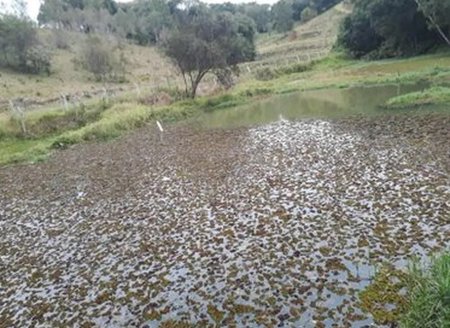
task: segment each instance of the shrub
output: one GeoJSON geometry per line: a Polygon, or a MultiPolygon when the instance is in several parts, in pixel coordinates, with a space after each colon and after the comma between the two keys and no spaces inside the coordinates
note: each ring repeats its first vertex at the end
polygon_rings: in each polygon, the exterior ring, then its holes
{"type": "Polygon", "coordinates": [[[116,49],[108,44],[98,37],[89,37],[81,50],[79,62],[83,68],[93,74],[97,81],[104,81],[121,82],[124,80],[125,66],[125,60],[122,54],[118,55],[116,49]]]}
{"type": "Polygon", "coordinates": [[[316,12],[318,11],[309,7],[306,7],[301,13],[301,20],[302,22],[306,22],[316,17],[318,13],[316,12]]]}
{"type": "Polygon", "coordinates": [[[437,328],[444,328],[449,327],[450,323],[450,252],[439,257],[433,259],[429,268],[422,266],[416,261],[410,266],[407,285],[409,303],[408,304],[408,311],[405,313],[400,322],[400,327],[407,328],[416,328],[420,327],[437,328]]]}
{"type": "Polygon", "coordinates": [[[6,67],[16,71],[37,74],[43,72],[50,73],[50,54],[40,46],[33,23],[26,19],[8,15],[0,16],[0,66],[6,67]]]}
{"type": "Polygon", "coordinates": [[[300,63],[284,67],[278,69],[279,74],[285,75],[289,74],[300,73],[308,71],[312,69],[314,64],[313,62],[308,62],[310,63],[300,63]]]}
{"type": "Polygon", "coordinates": [[[257,80],[266,81],[274,79],[283,75],[306,72],[312,69],[315,63],[313,61],[308,63],[300,63],[287,66],[278,67],[278,68],[265,67],[257,70],[255,74],[255,77],[257,80]]]}
{"type": "Polygon", "coordinates": [[[258,69],[255,74],[255,78],[258,80],[264,81],[268,81],[278,77],[279,74],[273,69],[269,67],[263,67],[265,68],[258,69]]]}
{"type": "Polygon", "coordinates": [[[26,62],[25,66],[26,66],[28,72],[34,74],[43,73],[50,74],[51,60],[50,54],[41,46],[36,46],[27,50],[25,58],[26,62]]]}
{"type": "Polygon", "coordinates": [[[54,46],[58,49],[68,49],[71,47],[70,46],[67,40],[67,34],[65,31],[58,29],[53,29],[52,35],[52,39],[54,46]]]}

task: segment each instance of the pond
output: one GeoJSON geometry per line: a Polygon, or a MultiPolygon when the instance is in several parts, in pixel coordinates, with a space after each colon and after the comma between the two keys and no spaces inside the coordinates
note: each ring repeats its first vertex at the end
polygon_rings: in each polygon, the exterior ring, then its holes
{"type": "MultiPolygon", "coordinates": [[[[167,126],[162,139],[156,126],[142,129],[112,142],[79,145],[57,153],[46,163],[0,168],[0,321],[14,327],[36,326],[95,327],[214,327],[368,327],[374,319],[360,309],[357,294],[370,283],[377,268],[386,262],[403,269],[413,255],[422,257],[450,248],[450,204],[449,163],[450,117],[448,111],[378,115],[377,105],[397,91],[388,86],[369,89],[324,90],[278,97],[249,107],[219,111],[198,119],[207,129],[187,124],[167,126]]],[[[399,91],[417,90],[421,86],[406,86],[399,91]]]]}
{"type": "Polygon", "coordinates": [[[379,107],[390,98],[407,93],[423,90],[429,86],[426,82],[415,84],[389,85],[352,87],[344,89],[327,89],[308,91],[276,96],[264,101],[258,101],[253,104],[225,110],[218,110],[201,116],[199,120],[201,124],[207,127],[225,127],[248,126],[256,124],[264,124],[276,121],[281,117],[289,120],[311,118],[337,118],[354,114],[377,115],[387,113],[379,107]]]}

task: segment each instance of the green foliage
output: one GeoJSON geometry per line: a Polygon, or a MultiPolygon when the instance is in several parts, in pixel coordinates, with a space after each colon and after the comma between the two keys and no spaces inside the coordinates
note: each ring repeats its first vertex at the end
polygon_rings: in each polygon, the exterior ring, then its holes
{"type": "Polygon", "coordinates": [[[89,37],[81,50],[79,62],[83,68],[92,73],[97,81],[105,81],[120,82],[124,80],[124,72],[125,60],[122,55],[118,55],[116,49],[98,37],[89,37]]]}
{"type": "Polygon", "coordinates": [[[36,46],[27,50],[25,59],[27,60],[25,64],[26,70],[30,73],[36,74],[43,73],[50,74],[51,60],[50,54],[46,50],[43,46],[36,46]]]}
{"type": "Polygon", "coordinates": [[[244,14],[252,19],[256,25],[256,29],[258,33],[265,33],[269,31],[271,18],[270,11],[270,6],[265,4],[258,4],[254,2],[252,3],[245,3],[238,6],[238,11],[244,14]]]}
{"type": "Polygon", "coordinates": [[[44,48],[40,46],[33,23],[26,19],[8,15],[0,16],[0,66],[6,67],[20,72],[36,74],[44,72],[50,74],[50,55],[44,48]]]}
{"type": "Polygon", "coordinates": [[[293,28],[294,22],[293,18],[294,14],[293,4],[292,0],[280,0],[272,6],[272,18],[274,29],[278,32],[285,32],[289,31],[293,28]]]}
{"type": "Polygon", "coordinates": [[[410,266],[407,282],[408,297],[409,301],[408,306],[408,310],[401,319],[400,323],[400,327],[405,328],[420,328],[424,327],[431,328],[446,328],[450,327],[450,254],[446,253],[438,257],[433,258],[430,267],[425,267],[421,265],[416,261],[410,266]]]}
{"type": "Polygon", "coordinates": [[[342,0],[312,0],[314,1],[310,1],[310,6],[313,8],[318,12],[323,12],[327,10],[341,1],[342,0]]]}
{"type": "MultiPolygon", "coordinates": [[[[355,58],[365,57],[374,58],[392,57],[417,54],[422,53],[443,42],[436,33],[431,32],[428,28],[426,19],[423,14],[419,10],[415,0],[354,0],[354,8],[352,14],[345,19],[342,25],[338,39],[338,43],[346,49],[355,58]]],[[[450,24],[449,20],[446,24],[450,24]]]]}
{"type": "Polygon", "coordinates": [[[210,97],[200,103],[200,108],[207,112],[214,111],[214,110],[228,108],[233,107],[239,104],[240,100],[235,96],[230,94],[225,94],[220,96],[214,97],[210,97]]]}
{"type": "Polygon", "coordinates": [[[293,18],[295,21],[299,21],[302,20],[301,16],[303,11],[309,6],[310,2],[309,0],[293,0],[292,6],[293,8],[293,18]]]}
{"type": "Polygon", "coordinates": [[[89,25],[97,23],[104,23],[97,20],[100,18],[104,19],[104,18],[110,15],[114,15],[117,11],[117,3],[113,0],[44,0],[40,7],[40,10],[38,16],[38,21],[40,25],[47,24],[78,31],[85,31],[89,30],[89,25]],[[101,18],[98,14],[102,13],[101,18]],[[93,21],[94,17],[97,21],[93,21]]]}
{"type": "Polygon", "coordinates": [[[360,293],[360,301],[363,309],[373,315],[375,322],[379,324],[397,326],[404,328],[448,328],[450,323],[450,253],[445,253],[438,257],[433,257],[429,265],[423,265],[417,260],[413,260],[406,272],[387,267],[382,268],[376,275],[374,281],[360,293]]]}
{"type": "Polygon", "coordinates": [[[415,0],[418,5],[419,10],[422,12],[427,19],[430,28],[436,30],[446,43],[450,46],[450,24],[449,20],[450,14],[450,1],[446,0],[415,0]]]}
{"type": "Polygon", "coordinates": [[[258,80],[263,81],[268,81],[276,78],[280,75],[275,70],[269,67],[264,67],[259,69],[258,69],[255,74],[255,78],[258,80]]]}
{"type": "Polygon", "coordinates": [[[257,70],[255,74],[255,79],[262,81],[268,81],[279,77],[283,75],[286,75],[305,72],[311,70],[314,66],[316,62],[312,62],[308,63],[301,63],[277,68],[265,67],[257,70]]]}
{"type": "Polygon", "coordinates": [[[359,294],[361,304],[361,308],[365,311],[370,313],[373,317],[375,322],[382,325],[391,325],[398,321],[402,313],[404,313],[407,305],[407,299],[401,294],[401,290],[405,287],[406,283],[405,282],[406,276],[404,272],[388,267],[383,267],[376,275],[374,281],[359,294]]]}
{"type": "Polygon", "coordinates": [[[164,30],[173,28],[173,17],[171,14],[171,10],[168,2],[164,0],[141,0],[134,3],[126,12],[128,16],[128,22],[134,22],[133,26],[129,31],[128,37],[135,40],[140,44],[145,44],[154,43],[160,40],[161,34],[164,30]]]}
{"type": "Polygon", "coordinates": [[[301,16],[300,17],[302,22],[306,22],[316,17],[318,13],[317,14],[317,10],[314,9],[309,7],[307,7],[301,12],[301,16]]]}
{"type": "Polygon", "coordinates": [[[292,29],[295,21],[300,21],[305,22],[313,18],[319,14],[327,10],[341,1],[339,0],[280,0],[274,4],[271,11],[272,15],[272,23],[276,31],[281,32],[286,32],[292,29]]]}
{"type": "Polygon", "coordinates": [[[450,104],[450,88],[446,87],[433,87],[419,92],[415,92],[402,95],[392,98],[388,100],[384,107],[389,109],[410,108],[427,105],[433,105],[450,104]]]}
{"type": "Polygon", "coordinates": [[[244,61],[253,60],[255,56],[254,36],[255,30],[253,22],[247,16],[234,16],[227,12],[217,13],[202,5],[191,8],[179,17],[176,30],[172,31],[164,41],[163,48],[167,56],[172,59],[182,75],[186,86],[186,93],[194,99],[198,85],[206,74],[213,71],[226,70],[230,67],[244,61]]]}

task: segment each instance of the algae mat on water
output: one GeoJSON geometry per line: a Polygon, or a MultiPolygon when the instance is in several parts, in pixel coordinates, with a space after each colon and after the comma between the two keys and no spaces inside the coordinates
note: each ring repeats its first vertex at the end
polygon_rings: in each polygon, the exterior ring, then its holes
{"type": "Polygon", "coordinates": [[[155,130],[144,129],[109,143],[79,145],[57,154],[43,164],[0,168],[0,321],[3,326],[35,326],[164,327],[213,326],[264,327],[278,326],[291,327],[359,327],[373,323],[371,317],[359,309],[357,293],[369,284],[377,264],[387,261],[404,268],[409,255],[421,256],[450,247],[448,237],[450,230],[449,142],[450,116],[431,112],[425,115],[361,117],[330,120],[283,121],[250,128],[206,130],[182,126],[168,126],[162,141],[155,130]]]}

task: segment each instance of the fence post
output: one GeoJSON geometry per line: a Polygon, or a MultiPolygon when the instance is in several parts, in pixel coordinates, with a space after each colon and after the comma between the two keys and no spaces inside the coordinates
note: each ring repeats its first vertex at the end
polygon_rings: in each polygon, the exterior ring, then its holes
{"type": "Polygon", "coordinates": [[[13,114],[13,118],[14,117],[19,120],[21,128],[22,133],[24,136],[27,135],[27,131],[25,119],[26,118],[24,109],[22,109],[19,105],[15,105],[13,101],[11,99],[9,102],[11,110],[13,114]]]}

